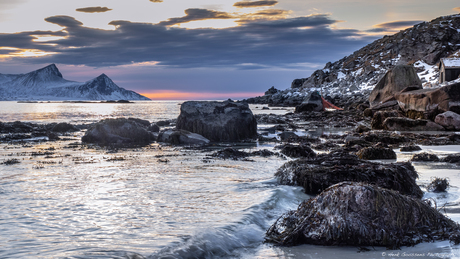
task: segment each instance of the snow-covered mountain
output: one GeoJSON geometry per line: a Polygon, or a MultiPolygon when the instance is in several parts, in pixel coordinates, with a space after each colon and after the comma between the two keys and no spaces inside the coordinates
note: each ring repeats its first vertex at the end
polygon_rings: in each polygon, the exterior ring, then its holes
{"type": "Polygon", "coordinates": [[[460,50],[460,14],[436,18],[429,22],[424,22],[390,36],[386,36],[371,43],[350,55],[335,62],[328,62],[323,69],[317,70],[308,78],[295,79],[292,83],[291,88],[283,91],[268,91],[265,96],[248,99],[249,102],[258,103],[270,103],[274,105],[298,105],[311,91],[322,91],[324,96],[328,96],[332,99],[345,99],[351,101],[357,98],[366,99],[370,92],[387,71],[396,65],[403,64],[413,65],[416,69],[424,87],[437,87],[439,74],[438,67],[440,59],[458,54],[460,50]]]}
{"type": "Polygon", "coordinates": [[[110,78],[103,74],[93,79],[83,83],[66,80],[59,71],[56,65],[52,64],[45,67],[29,73],[16,75],[6,74],[0,74],[0,100],[148,100],[150,99],[133,91],[127,90],[116,85],[110,78]]]}

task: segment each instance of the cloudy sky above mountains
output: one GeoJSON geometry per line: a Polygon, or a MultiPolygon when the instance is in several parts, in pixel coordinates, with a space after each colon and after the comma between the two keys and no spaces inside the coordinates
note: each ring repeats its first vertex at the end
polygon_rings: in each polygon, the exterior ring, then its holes
{"type": "Polygon", "coordinates": [[[349,1],[333,0],[258,0],[254,1],[204,0],[78,0],[0,0],[0,73],[9,74],[26,73],[52,63],[57,65],[66,79],[78,81],[85,81],[104,73],[113,79],[119,86],[145,94],[153,98],[182,99],[219,99],[248,97],[261,94],[272,85],[281,90],[288,88],[293,79],[307,77],[316,69],[322,68],[328,61],[336,61],[382,36],[392,34],[422,21],[428,21],[442,15],[460,13],[459,1],[397,0],[378,1],[360,0],[349,1]]]}

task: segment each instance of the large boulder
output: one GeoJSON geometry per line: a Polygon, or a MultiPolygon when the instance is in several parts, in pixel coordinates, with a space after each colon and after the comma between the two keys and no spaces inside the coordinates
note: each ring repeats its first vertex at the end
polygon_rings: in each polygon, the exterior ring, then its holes
{"type": "Polygon", "coordinates": [[[296,106],[295,111],[296,113],[308,111],[322,111],[323,109],[322,99],[320,94],[316,91],[313,91],[300,105],[296,106]]]}
{"type": "Polygon", "coordinates": [[[394,131],[445,131],[444,127],[438,124],[428,120],[423,120],[419,119],[415,120],[403,117],[390,117],[386,119],[383,124],[384,129],[394,131]]]}
{"type": "Polygon", "coordinates": [[[456,80],[450,82],[442,87],[425,89],[396,94],[395,97],[401,109],[405,111],[409,111],[411,110],[423,112],[428,114],[434,112],[439,111],[438,114],[443,112],[450,111],[460,113],[460,80],[456,80]]]}
{"type": "Polygon", "coordinates": [[[97,123],[90,128],[81,139],[83,143],[96,143],[100,145],[123,144],[146,145],[150,143],[153,139],[152,135],[147,131],[146,125],[140,123],[135,119],[117,118],[115,119],[105,119],[97,123]]]}
{"type": "Polygon", "coordinates": [[[297,210],[288,212],[281,216],[269,229],[266,234],[266,241],[282,245],[312,244],[319,245],[383,246],[393,249],[403,246],[411,246],[423,242],[431,242],[437,240],[451,240],[458,244],[459,228],[457,224],[424,201],[406,196],[394,191],[367,184],[343,182],[329,188],[315,198],[302,202],[297,210]]]}
{"type": "Polygon", "coordinates": [[[184,130],[175,130],[169,129],[163,131],[159,133],[157,140],[159,142],[163,142],[172,144],[177,145],[205,145],[210,143],[210,140],[198,134],[194,133],[184,130]]]}
{"type": "Polygon", "coordinates": [[[230,101],[219,102],[215,101],[188,101],[181,104],[180,114],[177,121],[176,128],[199,134],[212,141],[219,142],[223,141],[230,142],[234,142],[257,137],[257,124],[256,119],[246,103],[237,103],[230,101]]]}
{"type": "Polygon", "coordinates": [[[391,98],[395,94],[403,90],[408,87],[410,87],[413,89],[422,89],[422,83],[418,76],[416,71],[414,67],[409,65],[396,65],[392,70],[388,71],[385,75],[376,85],[369,97],[369,102],[373,107],[386,99],[391,98]]]}
{"type": "Polygon", "coordinates": [[[448,112],[445,112],[436,116],[435,121],[437,123],[443,126],[447,129],[454,130],[460,130],[460,115],[456,113],[451,111],[446,111],[448,112]]]}
{"type": "Polygon", "coordinates": [[[387,164],[377,163],[359,159],[357,156],[342,151],[338,151],[327,154],[320,154],[315,157],[309,158],[303,158],[288,162],[279,168],[275,175],[281,184],[298,186],[302,186],[307,194],[318,194],[327,188],[342,181],[367,182],[386,188],[396,190],[406,195],[410,195],[417,198],[421,198],[424,194],[416,183],[416,179],[418,175],[411,163],[407,162],[402,162],[387,164]]]}

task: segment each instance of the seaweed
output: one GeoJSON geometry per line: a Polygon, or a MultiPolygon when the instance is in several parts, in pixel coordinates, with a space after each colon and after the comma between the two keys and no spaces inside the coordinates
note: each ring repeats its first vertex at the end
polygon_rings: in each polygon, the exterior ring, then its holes
{"type": "Polygon", "coordinates": [[[302,202],[297,210],[288,212],[281,216],[266,232],[266,241],[280,245],[293,245],[304,244],[327,245],[378,246],[384,246],[391,249],[395,249],[401,246],[409,246],[424,242],[451,239],[453,243],[458,243],[459,227],[456,223],[443,215],[425,202],[399,193],[395,191],[363,183],[343,182],[330,187],[315,198],[302,202]]]}
{"type": "Polygon", "coordinates": [[[441,178],[435,177],[430,180],[432,180],[430,184],[428,185],[427,189],[428,191],[437,193],[440,192],[446,192],[446,191],[449,187],[449,179],[447,178],[441,178]]]}

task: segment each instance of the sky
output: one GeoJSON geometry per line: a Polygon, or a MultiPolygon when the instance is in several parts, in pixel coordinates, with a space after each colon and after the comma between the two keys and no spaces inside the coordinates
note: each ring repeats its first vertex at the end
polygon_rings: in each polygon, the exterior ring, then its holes
{"type": "Polygon", "coordinates": [[[121,87],[141,93],[153,99],[239,99],[261,95],[272,86],[278,89],[288,89],[294,79],[308,77],[317,69],[321,69],[329,61],[334,62],[350,54],[384,35],[390,35],[421,22],[460,12],[460,3],[456,0],[353,0],[179,0],[0,0],[0,73],[5,74],[27,73],[53,63],[57,65],[64,77],[69,80],[84,82],[104,73],[121,87]]]}

